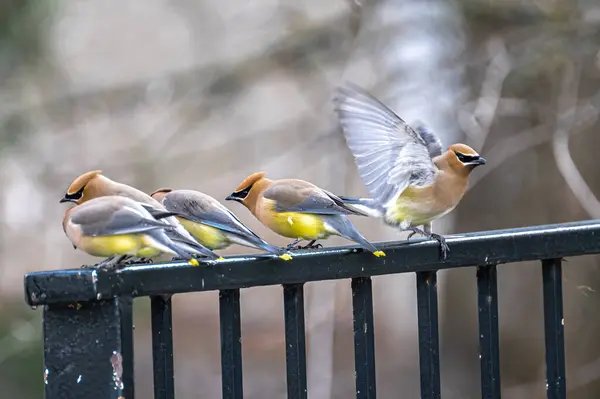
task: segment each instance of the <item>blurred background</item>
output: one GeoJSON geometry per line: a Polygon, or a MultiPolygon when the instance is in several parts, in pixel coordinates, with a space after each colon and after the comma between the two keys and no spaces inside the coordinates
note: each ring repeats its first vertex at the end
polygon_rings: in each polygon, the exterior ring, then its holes
{"type": "MultiPolygon", "coordinates": [[[[22,274],[32,271],[76,267],[97,260],[73,249],[60,225],[65,206],[57,203],[72,180],[85,171],[101,168],[106,176],[149,192],[159,187],[198,189],[222,200],[249,173],[264,169],[271,178],[300,177],[341,195],[366,195],[336,122],[331,103],[333,88],[348,79],[372,91],[407,121],[422,121],[439,134],[445,146],[461,140],[478,150],[489,163],[473,172],[470,189],[456,211],[433,224],[437,232],[456,233],[600,218],[599,148],[600,68],[600,3],[596,0],[305,0],[301,1],[185,0],[104,1],[62,0],[3,0],[0,4],[0,183],[4,188],[0,193],[0,385],[3,397],[42,398],[41,310],[29,310],[23,302],[22,274]]],[[[545,398],[545,377],[540,266],[526,263],[499,267],[501,350],[503,396],[510,399],[545,398]]],[[[306,299],[309,390],[311,398],[351,398],[354,392],[350,281],[307,283],[306,299]]],[[[397,275],[374,278],[378,397],[419,398],[415,287],[415,275],[397,275]]],[[[573,399],[600,398],[599,258],[582,256],[564,265],[564,281],[568,398],[573,399]]],[[[439,272],[442,381],[444,399],[479,398],[479,377],[475,269],[439,272]]],[[[220,398],[221,392],[217,294],[202,293],[175,296],[174,325],[176,395],[180,398],[220,398]]],[[[244,389],[247,398],[285,398],[285,368],[282,297],[280,286],[242,290],[244,389]]],[[[135,319],[137,398],[152,398],[151,338],[148,300],[137,299],[135,319]]],[[[354,218],[355,223],[370,241],[397,240],[406,237],[374,219],[354,218]]],[[[264,229],[241,205],[226,203],[241,219],[268,241],[282,246],[288,241],[264,229]]],[[[223,254],[248,252],[234,246],[223,254]]],[[[346,244],[343,240],[330,239],[325,245],[346,244]]]]}

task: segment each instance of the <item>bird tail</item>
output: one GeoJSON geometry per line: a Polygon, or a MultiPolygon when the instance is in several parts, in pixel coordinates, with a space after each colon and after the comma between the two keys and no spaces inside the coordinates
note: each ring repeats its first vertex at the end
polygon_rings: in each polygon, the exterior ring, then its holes
{"type": "Polygon", "coordinates": [[[180,233],[178,230],[172,230],[167,232],[168,238],[172,241],[179,247],[185,249],[185,251],[191,254],[203,256],[213,260],[222,258],[220,256],[209,249],[200,244],[195,241],[190,240],[182,235],[180,233]]]}
{"type": "Polygon", "coordinates": [[[384,213],[383,208],[375,199],[369,198],[357,198],[342,196],[338,196],[348,208],[354,209],[359,212],[368,216],[377,218],[382,217],[384,213]]]}
{"type": "Polygon", "coordinates": [[[379,250],[365,238],[359,232],[346,216],[340,215],[332,215],[325,218],[325,221],[335,233],[347,239],[355,242],[359,244],[364,248],[371,252],[377,257],[386,256],[384,252],[379,250]]]}
{"type": "Polygon", "coordinates": [[[280,257],[285,260],[290,260],[291,256],[287,254],[285,249],[272,245],[256,235],[245,235],[229,233],[228,235],[230,240],[235,243],[241,245],[264,250],[268,252],[276,255],[280,257]]]}
{"type": "Polygon", "coordinates": [[[191,250],[191,251],[183,245],[169,238],[171,230],[155,229],[156,230],[151,230],[145,233],[152,241],[154,247],[162,252],[172,254],[187,260],[194,265],[198,264],[197,260],[192,255],[197,251],[191,250]]]}

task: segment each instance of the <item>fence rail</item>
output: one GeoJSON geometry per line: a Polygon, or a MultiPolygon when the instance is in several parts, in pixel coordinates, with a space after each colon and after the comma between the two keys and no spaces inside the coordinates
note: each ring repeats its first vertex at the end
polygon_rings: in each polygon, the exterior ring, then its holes
{"type": "Polygon", "coordinates": [[[132,298],[148,295],[151,299],[155,399],[174,398],[174,386],[171,294],[219,290],[221,345],[222,388],[223,398],[243,398],[241,335],[240,289],[254,286],[283,285],[288,398],[307,398],[303,284],[314,280],[351,279],[353,301],[356,398],[376,398],[372,276],[416,272],[421,388],[421,399],[441,398],[436,271],[443,269],[476,266],[482,398],[497,399],[501,398],[498,317],[497,264],[541,259],[544,301],[547,377],[547,398],[566,399],[561,267],[563,257],[600,253],[600,220],[484,232],[450,236],[447,241],[451,250],[447,259],[441,262],[437,243],[429,241],[383,243],[377,246],[386,251],[387,257],[378,259],[353,247],[328,248],[298,253],[292,262],[246,256],[229,258],[209,267],[192,267],[185,263],[133,266],[117,271],[75,269],[32,273],[25,276],[25,297],[30,306],[44,305],[44,335],[45,391],[47,399],[134,398],[133,368],[132,298]]]}

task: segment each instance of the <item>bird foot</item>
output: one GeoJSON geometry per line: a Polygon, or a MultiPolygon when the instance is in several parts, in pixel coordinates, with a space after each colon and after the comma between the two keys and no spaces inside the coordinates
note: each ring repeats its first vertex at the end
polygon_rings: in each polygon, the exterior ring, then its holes
{"type": "Polygon", "coordinates": [[[297,244],[303,240],[301,239],[296,239],[286,247],[286,251],[288,251],[302,249],[302,246],[298,245],[297,244]]]}
{"type": "Polygon", "coordinates": [[[323,248],[324,247],[320,244],[312,244],[310,243],[304,246],[299,245],[293,248],[295,250],[315,249],[323,248]]]}
{"type": "Polygon", "coordinates": [[[446,242],[446,239],[441,235],[433,233],[432,232],[429,236],[430,239],[433,239],[439,242],[442,255],[442,259],[446,260],[448,252],[450,252],[450,249],[446,242]]]}
{"type": "Polygon", "coordinates": [[[121,262],[109,261],[104,260],[95,264],[89,265],[82,265],[81,267],[82,269],[103,270],[115,270],[123,267],[127,264],[125,262],[121,262]]]}
{"type": "Polygon", "coordinates": [[[442,253],[442,259],[445,260],[450,249],[446,242],[446,239],[441,235],[434,233],[428,233],[420,229],[416,228],[411,228],[412,231],[407,238],[408,241],[411,237],[416,234],[420,234],[428,239],[432,239],[438,241],[440,245],[441,255],[442,253]]]}
{"type": "Polygon", "coordinates": [[[153,260],[150,258],[132,258],[121,263],[124,265],[143,264],[148,264],[153,263],[153,260]]]}
{"type": "Polygon", "coordinates": [[[323,245],[319,244],[309,244],[305,246],[304,249],[316,249],[323,248],[323,245]]]}

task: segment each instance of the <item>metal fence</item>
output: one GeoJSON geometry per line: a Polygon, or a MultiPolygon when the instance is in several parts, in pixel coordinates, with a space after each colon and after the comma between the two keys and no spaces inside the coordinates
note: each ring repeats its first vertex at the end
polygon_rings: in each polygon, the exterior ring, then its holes
{"type": "Polygon", "coordinates": [[[132,297],[151,296],[155,399],[174,398],[174,384],[171,295],[180,293],[219,290],[221,345],[222,389],[224,399],[243,397],[240,313],[240,289],[254,286],[283,285],[284,303],[288,398],[307,398],[303,284],[312,281],[339,279],[351,279],[354,327],[355,379],[357,398],[376,398],[372,284],[371,276],[411,272],[416,273],[420,366],[421,399],[441,398],[436,271],[443,269],[475,266],[478,291],[478,306],[482,399],[501,398],[496,266],[503,263],[541,260],[545,325],[547,397],[551,399],[566,398],[564,339],[561,268],[562,257],[600,253],[600,220],[566,224],[484,232],[448,237],[451,251],[447,259],[441,263],[437,242],[424,241],[385,243],[379,246],[386,251],[388,257],[377,259],[352,247],[327,248],[297,254],[292,262],[244,257],[233,257],[210,267],[193,267],[183,263],[133,266],[113,272],[78,269],[31,273],[25,276],[26,301],[33,306],[44,305],[44,365],[45,398],[50,399],[134,398],[132,297]]]}

